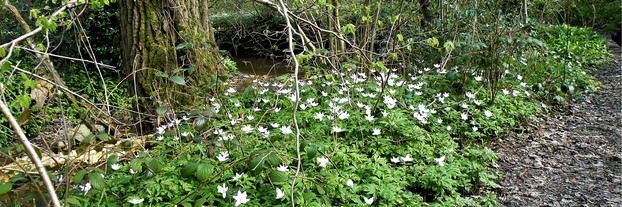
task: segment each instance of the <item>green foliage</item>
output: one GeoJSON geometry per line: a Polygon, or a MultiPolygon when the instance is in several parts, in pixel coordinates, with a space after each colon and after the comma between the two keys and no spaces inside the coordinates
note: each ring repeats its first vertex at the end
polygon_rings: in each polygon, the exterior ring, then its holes
{"type": "Polygon", "coordinates": [[[221,58],[222,64],[225,69],[226,73],[230,76],[237,76],[239,73],[235,61],[231,60],[231,58],[225,56],[221,58]]]}
{"type": "MultiPolygon", "coordinates": [[[[300,206],[360,206],[368,204],[378,206],[493,206],[497,204],[494,191],[499,175],[490,166],[496,162],[495,154],[484,146],[490,139],[507,133],[524,119],[542,111],[549,102],[562,103],[569,97],[599,88],[584,69],[608,61],[603,39],[587,29],[567,26],[549,26],[532,23],[524,25],[520,18],[504,14],[516,10],[512,5],[487,0],[474,4],[460,0],[451,7],[441,8],[447,13],[435,14],[438,5],[431,5],[432,16],[443,18],[423,20],[418,4],[398,4],[375,2],[340,2],[342,28],[333,30],[363,50],[357,50],[348,44],[343,52],[321,47],[310,53],[300,53],[296,56],[306,69],[336,71],[325,75],[308,75],[300,87],[300,105],[294,103],[292,75],[284,75],[269,83],[256,83],[270,88],[257,88],[252,84],[242,90],[222,83],[238,73],[235,62],[226,57],[220,59],[225,69],[219,73],[193,81],[198,102],[185,109],[158,107],[155,111],[160,117],[173,118],[156,129],[156,134],[148,139],[143,150],[130,149],[124,144],[115,149],[126,153],[110,156],[102,166],[58,169],[59,194],[71,206],[203,206],[232,206],[246,194],[249,200],[245,206],[289,206],[294,203],[300,206]],[[292,114],[295,107],[300,133],[300,161],[297,154],[292,114]],[[174,118],[170,111],[183,112],[174,118]],[[290,188],[294,177],[298,181],[290,188]],[[297,175],[298,160],[301,166],[297,175]]],[[[69,88],[97,103],[107,100],[123,108],[129,108],[130,102],[125,89],[118,87],[119,75],[112,71],[98,71],[91,66],[81,69],[69,61],[58,61],[59,71],[69,88]]],[[[284,20],[273,12],[259,9],[256,13],[220,14],[212,18],[217,35],[248,38],[258,33],[284,40],[279,30],[284,20]],[[251,26],[250,32],[220,29],[222,25],[251,26]]],[[[35,110],[28,94],[37,86],[32,78],[22,74],[16,75],[9,67],[3,66],[1,81],[8,90],[4,92],[14,114],[35,110]]],[[[37,125],[67,109],[69,115],[63,118],[76,121],[86,111],[61,98],[42,109],[48,116],[37,117],[23,126],[29,136],[37,136],[37,125]]],[[[216,43],[207,41],[209,34],[190,35],[180,31],[183,41],[175,45],[181,57],[193,51],[217,53],[216,43]]],[[[183,64],[171,72],[155,75],[177,85],[162,89],[175,93],[175,87],[190,87],[189,75],[200,67],[212,67],[211,63],[194,63],[183,64]]],[[[108,7],[108,1],[94,1],[90,31],[99,31],[95,27],[114,26],[117,13],[108,7]]],[[[93,37],[94,50],[112,64],[118,59],[119,46],[103,46],[119,34],[112,28],[99,39],[93,37]]],[[[320,26],[330,25],[324,15],[331,14],[335,7],[325,1],[295,2],[308,15],[316,15],[320,26]]],[[[31,10],[33,24],[47,27],[53,41],[60,39],[53,32],[59,19],[47,22],[45,10],[31,10]]],[[[38,61],[16,49],[8,64],[20,63],[30,70],[38,61]]],[[[19,174],[0,186],[0,193],[25,181],[25,175],[19,174]]],[[[11,131],[4,127],[0,139],[1,144],[7,143],[11,131]]],[[[93,135],[86,139],[98,138],[101,142],[111,137],[93,135]]],[[[60,50],[60,54],[72,54],[73,50],[60,50]]],[[[329,39],[319,32],[314,38],[329,39]]],[[[88,141],[81,145],[79,151],[86,150],[88,141]]],[[[36,43],[44,50],[46,45],[40,40],[36,43]]],[[[14,30],[1,34],[17,35],[14,30]]],[[[6,126],[6,119],[0,119],[0,123],[6,126]]],[[[279,44],[266,47],[279,49],[279,44]]]]}

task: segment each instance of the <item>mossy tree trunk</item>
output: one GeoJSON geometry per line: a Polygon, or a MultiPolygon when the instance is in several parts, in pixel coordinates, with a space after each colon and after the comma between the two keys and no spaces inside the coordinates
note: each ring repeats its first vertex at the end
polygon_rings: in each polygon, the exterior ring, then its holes
{"type": "Polygon", "coordinates": [[[130,95],[134,98],[133,103],[134,109],[139,112],[135,118],[140,125],[138,129],[138,133],[146,133],[153,130],[153,115],[157,107],[166,106],[172,109],[178,109],[193,103],[195,95],[193,93],[200,79],[204,78],[208,75],[214,74],[218,58],[213,33],[209,21],[208,0],[131,0],[129,1],[120,1],[123,62],[124,69],[128,77],[130,95]],[[187,85],[180,85],[163,75],[183,77],[187,85]],[[187,43],[183,49],[175,48],[182,43],[187,43]]]}

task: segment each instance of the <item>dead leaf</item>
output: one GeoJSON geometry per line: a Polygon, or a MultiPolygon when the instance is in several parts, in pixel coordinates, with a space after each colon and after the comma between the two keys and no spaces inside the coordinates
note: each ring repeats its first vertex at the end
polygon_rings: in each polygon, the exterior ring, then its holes
{"type": "Polygon", "coordinates": [[[36,80],[35,80],[37,87],[31,91],[30,96],[31,99],[35,100],[36,104],[37,107],[40,108],[44,105],[48,98],[52,95],[52,91],[53,85],[45,81],[38,79],[36,80]]]}

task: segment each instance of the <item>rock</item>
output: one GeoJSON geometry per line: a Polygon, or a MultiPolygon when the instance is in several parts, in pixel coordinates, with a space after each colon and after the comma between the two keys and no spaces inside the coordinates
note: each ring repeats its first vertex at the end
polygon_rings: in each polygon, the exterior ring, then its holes
{"type": "Polygon", "coordinates": [[[70,130],[70,137],[72,137],[76,140],[80,142],[82,142],[85,137],[92,134],[92,133],[86,125],[82,124],[70,130]]]}

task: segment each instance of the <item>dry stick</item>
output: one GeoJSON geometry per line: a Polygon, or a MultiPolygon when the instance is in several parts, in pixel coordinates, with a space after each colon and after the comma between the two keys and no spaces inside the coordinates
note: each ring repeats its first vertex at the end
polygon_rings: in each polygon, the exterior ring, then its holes
{"type": "MultiPolygon", "coordinates": [[[[55,207],[59,207],[61,206],[57,196],[53,185],[46,171],[32,145],[27,138],[19,125],[7,106],[1,98],[0,100],[0,109],[5,116],[6,116],[14,131],[18,136],[18,137],[23,144],[29,157],[35,165],[38,171],[44,182],[53,203],[55,207]]],[[[4,93],[4,85],[0,83],[0,92],[4,93]]]]}
{"type": "Polygon", "coordinates": [[[297,121],[296,115],[298,106],[300,101],[299,94],[299,81],[298,77],[299,63],[294,52],[293,39],[293,29],[288,16],[288,10],[283,2],[283,0],[279,0],[280,6],[280,11],[284,17],[286,21],[287,28],[288,34],[288,42],[289,46],[290,54],[294,62],[295,93],[296,101],[294,105],[293,114],[292,112],[294,126],[296,131],[296,147],[297,163],[297,167],[296,172],[293,178],[290,189],[290,196],[292,204],[292,207],[295,207],[294,196],[294,190],[297,178],[301,170],[302,166],[300,148],[300,130],[297,121]]]}

